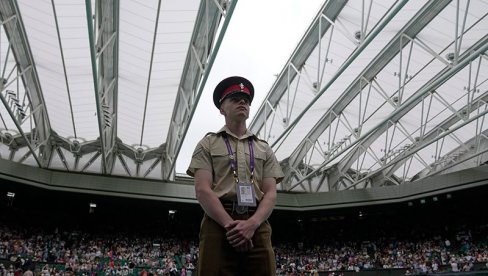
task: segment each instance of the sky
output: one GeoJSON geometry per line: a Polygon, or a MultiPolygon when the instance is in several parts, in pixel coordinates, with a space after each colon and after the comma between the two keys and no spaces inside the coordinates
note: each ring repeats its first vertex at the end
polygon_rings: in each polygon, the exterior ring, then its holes
{"type": "Polygon", "coordinates": [[[212,97],[213,89],[223,79],[230,76],[243,76],[252,82],[255,89],[255,95],[251,107],[249,124],[281,71],[323,4],[324,0],[308,0],[304,1],[294,0],[241,0],[238,1],[221,45],[204,88],[178,157],[175,169],[177,173],[185,173],[190,162],[192,153],[197,143],[206,133],[219,130],[224,124],[224,118],[213,104],[212,97]]]}

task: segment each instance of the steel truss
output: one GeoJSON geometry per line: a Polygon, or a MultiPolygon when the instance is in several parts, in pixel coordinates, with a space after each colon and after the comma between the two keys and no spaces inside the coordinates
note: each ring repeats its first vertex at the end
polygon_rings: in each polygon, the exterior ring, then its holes
{"type": "MultiPolygon", "coordinates": [[[[281,185],[281,190],[315,192],[363,188],[386,185],[396,185],[408,182],[455,167],[462,163],[476,166],[486,161],[483,125],[486,92],[480,91],[480,87],[486,87],[486,53],[488,42],[486,33],[469,46],[463,43],[485,18],[486,13],[480,18],[469,18],[469,3],[452,3],[448,1],[429,1],[424,4],[365,66],[361,71],[350,67],[354,63],[359,63],[358,56],[383,35],[383,31],[408,4],[401,1],[390,8],[370,31],[366,28],[367,22],[362,20],[355,35],[357,45],[333,73],[325,69],[331,66],[332,55],[330,45],[336,35],[333,29],[341,27],[341,14],[334,14],[335,20],[326,20],[332,28],[325,32],[315,31],[321,27],[319,18],[327,18],[322,9],[309,31],[305,36],[276,81],[251,125],[252,130],[270,141],[278,155],[288,147],[293,149],[282,162],[286,177],[281,185]],[[448,7],[456,11],[453,40],[442,48],[424,41],[419,34],[448,7]],[[290,141],[296,139],[307,114],[319,109],[318,103],[326,94],[340,85],[338,80],[351,72],[359,72],[325,111],[296,146],[290,141]],[[465,91],[456,99],[446,99],[443,92],[445,83],[452,79],[461,79],[467,71],[470,76],[465,85],[465,91]],[[461,139],[455,131],[475,125],[476,129],[471,139],[461,139]],[[418,152],[430,145],[437,145],[436,153],[428,159],[418,152]],[[397,82],[396,87],[385,81],[384,72],[393,69],[397,82]],[[448,138],[459,145],[451,151],[440,146],[448,138]],[[413,54],[420,51],[428,58],[419,66],[413,54]],[[408,125],[419,115],[420,127],[408,125]],[[312,92],[310,97],[303,97],[307,90],[312,92]],[[412,162],[424,169],[413,169],[412,162]],[[442,121],[438,120],[448,113],[452,114],[442,121]],[[308,57],[297,64],[298,57],[308,57]],[[424,85],[415,84],[420,77],[424,85]],[[299,103],[299,97],[310,101],[299,103]],[[424,81],[426,75],[433,75],[424,81]]],[[[361,18],[368,18],[373,5],[373,1],[362,7],[361,18]]],[[[350,31],[340,34],[347,36],[350,31]]],[[[329,0],[324,6],[331,5],[329,0]]]]}
{"type": "MultiPolygon", "coordinates": [[[[237,1],[219,0],[201,0],[199,9],[180,83],[167,140],[156,148],[146,148],[126,144],[117,137],[117,119],[119,19],[119,0],[95,1],[96,6],[92,7],[92,0],[85,1],[94,89],[95,93],[98,125],[100,137],[90,142],[78,136],[73,117],[73,109],[70,105],[74,137],[61,137],[51,127],[35,65],[20,14],[15,0],[0,0],[0,17],[3,35],[8,40],[9,50],[6,55],[1,57],[1,68],[0,97],[4,106],[8,112],[9,118],[0,116],[0,146],[8,151],[8,156],[0,156],[4,159],[45,168],[62,169],[67,171],[84,172],[96,172],[104,174],[113,174],[115,164],[122,166],[125,176],[145,178],[158,176],[163,180],[174,179],[175,161],[217,52],[237,1]],[[13,120],[17,129],[8,128],[6,120],[13,120]],[[135,171],[131,170],[128,161],[136,163],[135,171]],[[61,164],[62,168],[53,165],[53,160],[61,164]],[[159,173],[153,172],[159,167],[159,173]],[[68,154],[75,158],[67,158],[68,154]]],[[[69,88],[63,51],[56,14],[54,0],[50,2],[53,8],[67,89],[69,95],[69,88]]],[[[156,37],[160,8],[155,24],[153,50],[156,37]]],[[[151,56],[151,65],[154,57],[154,51],[151,56]]],[[[148,90],[151,73],[149,71],[148,90]]]]}
{"type": "Polygon", "coordinates": [[[1,71],[0,94],[0,98],[11,119],[14,123],[17,129],[10,129],[6,126],[0,135],[1,140],[9,146],[11,153],[8,158],[12,160],[19,147],[27,146],[29,150],[23,155],[24,160],[28,156],[32,156],[39,167],[46,168],[48,167],[52,149],[50,141],[51,131],[49,120],[32,55],[23,24],[22,19],[15,1],[10,1],[2,0],[0,3],[0,17],[2,28],[5,32],[4,34],[9,40],[9,48],[6,56],[2,58],[1,71]],[[16,136],[22,137],[23,142],[13,143],[16,136]]]}

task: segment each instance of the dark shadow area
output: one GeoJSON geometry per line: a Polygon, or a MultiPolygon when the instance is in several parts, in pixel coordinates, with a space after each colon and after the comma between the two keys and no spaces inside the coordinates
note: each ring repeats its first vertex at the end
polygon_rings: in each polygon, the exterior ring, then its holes
{"type": "MultiPolygon", "coordinates": [[[[488,195],[488,185],[475,188],[411,200],[400,203],[304,212],[275,210],[269,220],[273,227],[273,242],[277,258],[278,275],[311,275],[315,272],[326,275],[354,275],[416,275],[437,272],[449,273],[457,269],[466,272],[485,272],[488,259],[488,217],[486,213],[486,199],[488,195]]],[[[79,276],[88,271],[96,271],[98,275],[107,274],[132,267],[130,276],[144,272],[156,275],[169,275],[171,268],[180,272],[184,268],[190,270],[197,262],[199,224],[203,213],[198,204],[180,203],[54,191],[2,180],[0,184],[0,224],[2,241],[9,246],[0,247],[0,263],[15,264],[17,257],[35,263],[34,271],[40,273],[45,269],[57,267],[58,271],[75,271],[79,276]],[[75,248],[85,263],[70,263],[75,248]],[[101,250],[98,259],[89,259],[92,250],[101,250]],[[28,245],[36,245],[42,253],[36,255],[35,250],[28,251],[28,245]],[[16,240],[23,251],[16,252],[14,248],[16,240]],[[128,250],[132,255],[123,255],[128,250]]]]}

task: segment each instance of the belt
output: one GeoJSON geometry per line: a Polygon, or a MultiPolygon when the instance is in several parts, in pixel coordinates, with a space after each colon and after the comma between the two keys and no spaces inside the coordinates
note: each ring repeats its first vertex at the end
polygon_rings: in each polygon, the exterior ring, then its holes
{"type": "Polygon", "coordinates": [[[236,201],[228,200],[222,200],[223,199],[220,200],[225,210],[231,215],[241,215],[245,214],[252,215],[254,214],[257,208],[257,206],[239,206],[237,202],[236,201]]]}

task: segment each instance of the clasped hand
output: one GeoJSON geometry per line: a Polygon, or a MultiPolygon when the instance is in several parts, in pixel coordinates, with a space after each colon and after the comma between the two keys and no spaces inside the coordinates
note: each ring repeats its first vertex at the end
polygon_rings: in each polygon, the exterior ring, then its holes
{"type": "Polygon", "coordinates": [[[249,220],[234,220],[225,226],[227,239],[231,246],[235,248],[239,252],[246,252],[252,249],[254,245],[253,246],[252,238],[256,229],[249,220]]]}

